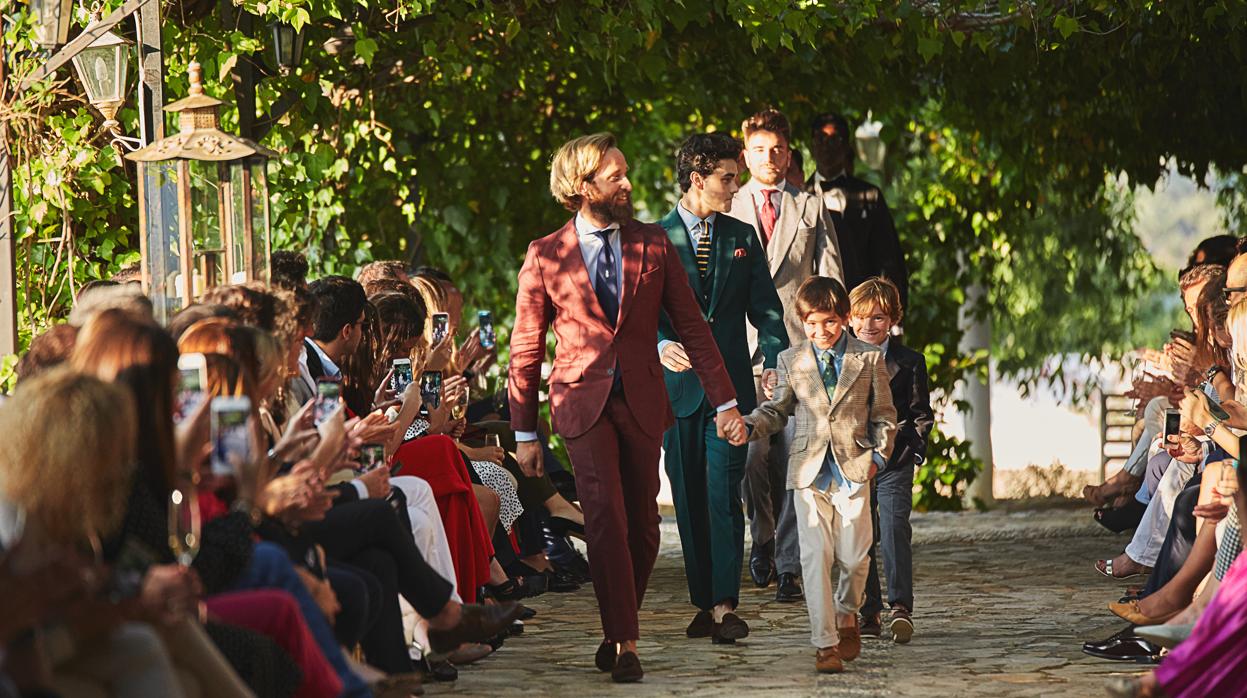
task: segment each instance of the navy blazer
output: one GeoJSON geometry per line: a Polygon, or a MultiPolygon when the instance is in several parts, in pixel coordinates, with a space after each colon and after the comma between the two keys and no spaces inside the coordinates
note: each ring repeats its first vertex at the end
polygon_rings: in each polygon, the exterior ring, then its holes
{"type": "Polygon", "coordinates": [[[896,336],[889,339],[885,358],[894,405],[897,411],[897,432],[895,436],[895,446],[886,469],[891,469],[921,464],[925,461],[928,436],[933,426],[934,418],[930,400],[927,369],[924,355],[902,344],[896,336]]]}

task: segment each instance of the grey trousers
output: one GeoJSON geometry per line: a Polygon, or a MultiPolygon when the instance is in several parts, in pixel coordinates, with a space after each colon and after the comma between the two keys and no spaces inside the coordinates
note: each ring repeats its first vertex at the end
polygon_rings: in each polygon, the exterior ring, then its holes
{"type": "Polygon", "coordinates": [[[871,512],[874,526],[874,539],[870,549],[869,572],[866,583],[866,599],[861,610],[862,617],[877,615],[883,610],[883,604],[877,558],[881,547],[888,590],[889,605],[901,605],[910,611],[914,610],[910,513],[912,508],[912,495],[914,468],[912,464],[907,467],[883,470],[872,484],[871,512]]]}
{"type": "MultiPolygon", "coordinates": [[[[768,439],[749,442],[742,491],[750,524],[751,537],[754,548],[774,542],[774,551],[777,573],[801,574],[800,551],[792,491],[786,489],[789,447],[795,427],[795,420],[790,419],[786,429],[768,439]]],[[[754,377],[758,403],[765,401],[759,376],[754,377]]]]}

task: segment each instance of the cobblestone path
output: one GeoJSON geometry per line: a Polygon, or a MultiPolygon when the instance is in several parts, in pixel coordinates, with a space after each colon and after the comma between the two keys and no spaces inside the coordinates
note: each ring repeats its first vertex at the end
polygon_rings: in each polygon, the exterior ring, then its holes
{"type": "Polygon", "coordinates": [[[804,604],[781,604],[746,580],[740,613],[751,626],[752,635],[734,646],[714,646],[707,640],[689,641],[682,633],[693,612],[688,605],[678,541],[673,526],[663,525],[663,547],[642,612],[640,654],[647,675],[640,685],[616,686],[593,668],[592,656],[600,637],[598,614],[590,586],[574,594],[546,594],[530,602],[541,614],[528,623],[524,636],[509,640],[501,651],[478,666],[464,668],[457,684],[426,685],[429,695],[507,696],[517,694],[561,696],[892,696],[1102,696],[1105,678],[1117,672],[1142,670],[1086,657],[1079,651],[1082,639],[1105,636],[1121,626],[1104,606],[1119,595],[1124,585],[1101,578],[1092,568],[1093,559],[1119,551],[1127,540],[1094,535],[1085,513],[1065,511],[1038,522],[1005,513],[980,515],[968,525],[990,539],[1013,524],[1021,533],[1008,540],[975,540],[959,518],[916,521],[915,575],[917,593],[916,634],[911,645],[895,645],[888,639],[864,641],[863,655],[839,676],[816,675],[804,604]],[[1026,538],[1027,523],[1041,535],[1058,537],[1026,538]],[[1062,522],[1079,522],[1062,531],[1062,522]]]}

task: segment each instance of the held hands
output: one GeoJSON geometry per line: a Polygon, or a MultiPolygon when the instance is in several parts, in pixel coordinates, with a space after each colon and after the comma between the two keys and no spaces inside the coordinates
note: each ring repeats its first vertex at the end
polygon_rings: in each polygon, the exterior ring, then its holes
{"type": "Polygon", "coordinates": [[[778,372],[774,369],[764,369],[761,375],[761,381],[763,393],[767,400],[773,399],[775,389],[778,384],[778,372]]]}
{"type": "Polygon", "coordinates": [[[1183,420],[1197,427],[1202,427],[1211,423],[1215,420],[1208,408],[1205,395],[1198,391],[1191,389],[1186,389],[1179,405],[1183,420]]]}
{"type": "Polygon", "coordinates": [[[718,412],[716,416],[716,432],[719,437],[727,440],[731,445],[738,446],[744,444],[748,439],[748,430],[738,409],[734,407],[727,410],[718,412]]]}
{"type": "Polygon", "coordinates": [[[663,366],[669,370],[677,373],[686,371],[691,368],[691,362],[682,344],[677,342],[671,342],[664,346],[660,359],[663,366]]]}

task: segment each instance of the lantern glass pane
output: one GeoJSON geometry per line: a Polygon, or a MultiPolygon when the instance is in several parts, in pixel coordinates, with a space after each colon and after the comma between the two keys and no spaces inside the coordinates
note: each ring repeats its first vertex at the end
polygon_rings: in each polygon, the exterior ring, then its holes
{"type": "Polygon", "coordinates": [[[129,47],[123,44],[118,45],[90,47],[84,50],[73,59],[90,102],[97,106],[102,103],[121,101],[124,93],[129,61],[129,47]]]}
{"type": "Polygon", "coordinates": [[[195,283],[193,292],[196,298],[209,288],[223,284],[225,280],[225,253],[221,229],[223,222],[222,210],[224,203],[219,163],[200,161],[189,161],[191,183],[191,219],[194,250],[195,283]]]}
{"type": "Polygon", "coordinates": [[[268,189],[266,175],[266,160],[257,158],[250,163],[251,209],[250,214],[251,218],[253,263],[253,278],[267,283],[269,279],[269,260],[271,253],[271,236],[268,199],[268,189]]]}
{"type": "Polygon", "coordinates": [[[180,294],[182,286],[180,267],[182,258],[179,243],[177,168],[176,161],[143,163],[142,170],[144,188],[146,252],[143,269],[156,318],[164,324],[183,306],[180,294]]]}
{"type": "Polygon", "coordinates": [[[37,43],[46,47],[54,47],[66,43],[71,12],[71,0],[32,0],[31,4],[36,16],[36,28],[35,35],[37,43]]]}
{"type": "Polygon", "coordinates": [[[228,164],[226,171],[230,185],[228,191],[229,201],[228,212],[231,229],[230,244],[230,258],[233,272],[230,278],[230,284],[243,283],[251,279],[250,272],[253,263],[249,256],[249,225],[247,192],[248,180],[244,161],[236,161],[228,164]]]}

